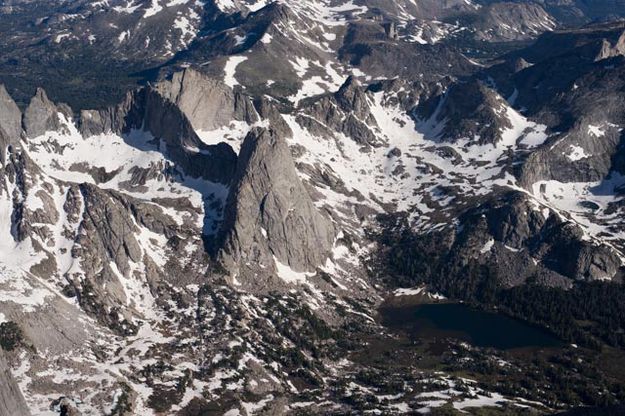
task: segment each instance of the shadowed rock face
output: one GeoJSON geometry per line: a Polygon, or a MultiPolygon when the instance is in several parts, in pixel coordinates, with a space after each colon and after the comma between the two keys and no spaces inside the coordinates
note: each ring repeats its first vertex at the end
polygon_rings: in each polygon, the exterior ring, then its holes
{"type": "Polygon", "coordinates": [[[528,189],[536,182],[544,180],[554,180],[565,183],[576,182],[599,182],[609,177],[611,172],[623,173],[622,151],[623,141],[622,125],[625,120],[623,90],[624,68],[625,57],[621,56],[624,45],[625,22],[617,22],[589,26],[575,30],[561,30],[543,35],[532,45],[512,55],[506,65],[494,66],[486,70],[506,96],[514,96],[514,106],[525,115],[549,127],[553,133],[548,145],[542,146],[531,152],[518,168],[520,184],[528,189]],[[582,152],[580,157],[571,156],[574,148],[582,152]]]}
{"type": "Polygon", "coordinates": [[[532,209],[532,203],[524,193],[508,192],[495,197],[465,214],[462,218],[464,226],[460,241],[461,246],[452,251],[463,257],[472,252],[470,242],[479,242],[483,245],[472,248],[480,250],[487,239],[478,237],[482,231],[501,245],[485,254],[497,259],[494,263],[498,265],[498,273],[504,284],[517,285],[533,273],[543,284],[558,286],[569,279],[590,281],[612,278],[620,272],[620,260],[614,251],[605,246],[599,246],[589,241],[584,241],[582,228],[548,211],[546,215],[532,209]],[[528,254],[540,260],[539,264],[529,264],[522,268],[512,264],[508,258],[522,258],[528,254]],[[503,255],[507,250],[512,256],[503,255]]]}
{"type": "Polygon", "coordinates": [[[621,0],[573,0],[569,1],[553,0],[548,0],[544,2],[546,10],[563,23],[570,25],[576,25],[588,22],[594,20],[613,19],[624,15],[625,11],[625,1],[621,0]]]}
{"type": "Polygon", "coordinates": [[[464,272],[476,265],[488,267],[488,278],[494,278],[502,287],[512,287],[525,284],[531,280],[545,286],[569,288],[576,281],[592,281],[621,278],[623,271],[618,253],[608,246],[585,240],[580,226],[547,209],[541,212],[533,209],[533,201],[524,193],[511,191],[495,194],[481,204],[468,210],[458,218],[459,227],[421,235],[424,251],[429,258],[428,269],[435,281],[455,280],[454,285],[462,286],[465,278],[464,272]]]}
{"type": "Polygon", "coordinates": [[[254,129],[247,136],[242,146],[237,168],[227,205],[223,229],[224,248],[221,257],[225,266],[230,269],[235,269],[247,263],[272,267],[273,258],[299,272],[312,271],[325,262],[333,243],[334,231],[332,223],[316,209],[307,191],[299,179],[286,141],[272,130],[262,129],[254,129]]]}
{"type": "Polygon", "coordinates": [[[0,414],[9,416],[28,416],[31,414],[20,391],[18,386],[13,377],[6,363],[2,349],[0,347],[0,414]]]}
{"type": "Polygon", "coordinates": [[[506,113],[505,102],[496,91],[489,88],[480,81],[471,81],[466,83],[459,83],[452,86],[445,95],[438,98],[438,105],[432,117],[436,118],[434,122],[443,124],[443,128],[439,135],[441,140],[454,142],[463,138],[479,144],[484,144],[488,143],[495,144],[501,140],[504,131],[512,127],[506,113]]]}
{"type": "Polygon", "coordinates": [[[213,145],[206,145],[198,137],[188,118],[178,106],[151,87],[146,87],[127,94],[125,99],[119,105],[103,110],[96,111],[90,110],[81,112],[80,121],[80,131],[85,137],[110,132],[123,135],[134,129],[148,131],[156,138],[163,140],[169,158],[183,169],[185,173],[193,177],[200,177],[215,182],[228,183],[234,171],[236,160],[236,155],[230,146],[224,143],[213,145]]]}
{"type": "Polygon", "coordinates": [[[4,85],[0,84],[0,131],[4,131],[4,137],[0,142],[0,147],[1,151],[0,155],[0,159],[4,164],[5,152],[6,148],[9,144],[14,143],[19,140],[22,130],[21,122],[22,114],[12,98],[5,89],[4,85]]]}
{"type": "Polygon", "coordinates": [[[579,60],[595,61],[623,54],[625,40],[624,36],[625,22],[620,21],[599,25],[595,25],[576,30],[558,30],[540,35],[535,44],[517,53],[530,62],[537,63],[550,60],[557,56],[562,57],[573,52],[579,60]]]}
{"type": "Polygon", "coordinates": [[[368,22],[364,23],[358,22],[349,25],[343,46],[339,51],[339,58],[343,61],[359,68],[368,75],[386,78],[400,77],[410,79],[417,79],[421,77],[431,78],[442,78],[438,74],[446,73],[453,76],[464,76],[469,74],[476,68],[466,58],[453,49],[436,45],[424,45],[416,43],[399,42],[388,38],[383,26],[376,23],[368,22]]]}
{"type": "MultiPolygon", "coordinates": [[[[588,125],[592,125],[592,120],[586,119],[580,122],[555,144],[551,147],[541,148],[529,155],[525,163],[519,168],[519,178],[522,185],[529,189],[533,183],[543,180],[556,180],[562,182],[600,182],[609,176],[611,171],[622,172],[623,168],[619,153],[622,147],[623,135],[619,128],[609,126],[602,135],[595,135],[588,131],[588,125]],[[572,147],[579,147],[589,154],[584,159],[572,161],[569,157],[572,147]]],[[[594,123],[600,125],[601,121],[594,123]]]]}
{"type": "Polygon", "coordinates": [[[6,159],[6,151],[7,147],[11,144],[11,137],[3,130],[1,126],[0,127],[0,152],[1,150],[0,158],[0,162],[5,163],[6,159]]]}

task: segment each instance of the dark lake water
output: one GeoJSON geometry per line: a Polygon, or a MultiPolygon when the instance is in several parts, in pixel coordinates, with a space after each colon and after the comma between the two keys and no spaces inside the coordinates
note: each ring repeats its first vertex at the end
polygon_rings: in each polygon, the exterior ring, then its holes
{"type": "Polygon", "coordinates": [[[494,313],[480,311],[462,304],[444,303],[436,304],[423,304],[411,306],[393,307],[387,307],[380,310],[384,325],[388,327],[408,330],[413,336],[426,338],[431,337],[453,337],[463,340],[480,347],[491,347],[499,349],[510,349],[534,347],[555,347],[562,346],[562,342],[547,331],[533,326],[518,320],[494,313]]]}

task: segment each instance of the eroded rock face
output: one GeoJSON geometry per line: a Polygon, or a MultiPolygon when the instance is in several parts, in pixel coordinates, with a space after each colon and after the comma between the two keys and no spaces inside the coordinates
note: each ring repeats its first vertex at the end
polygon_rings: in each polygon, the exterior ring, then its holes
{"type": "Polygon", "coordinates": [[[26,109],[23,118],[23,124],[27,137],[36,137],[41,135],[48,131],[58,131],[62,126],[60,113],[67,117],[71,116],[71,111],[67,106],[61,105],[58,106],[49,100],[45,92],[42,88],[38,88],[29,105],[26,109]]]}
{"type": "Polygon", "coordinates": [[[94,111],[81,111],[79,131],[85,136],[89,136],[111,132],[124,136],[134,130],[141,130],[150,132],[155,138],[163,141],[168,157],[179,166],[187,175],[225,184],[229,182],[234,172],[236,161],[236,155],[230,146],[224,143],[213,145],[206,145],[198,137],[190,121],[176,104],[163,96],[158,92],[150,87],[146,87],[127,94],[126,98],[118,105],[104,110],[94,111]]]}
{"type": "Polygon", "coordinates": [[[236,134],[240,134],[241,142],[245,135],[245,130],[259,123],[271,125],[273,129],[282,136],[291,136],[292,132],[282,117],[276,103],[270,101],[266,96],[254,97],[245,94],[238,88],[232,88],[219,79],[205,74],[191,68],[176,72],[169,79],[161,81],[154,86],[154,90],[164,98],[166,102],[172,102],[184,114],[198,134],[213,132],[217,130],[227,130],[234,126],[236,134]],[[243,130],[238,133],[236,123],[243,130]]]}
{"type": "Polygon", "coordinates": [[[330,136],[335,132],[343,133],[359,144],[365,147],[377,145],[377,139],[372,129],[378,125],[371,111],[365,90],[354,77],[349,77],[336,93],[316,100],[304,107],[304,111],[307,117],[300,116],[296,119],[300,125],[317,134],[325,136],[330,136]]]}
{"type": "Polygon", "coordinates": [[[4,164],[6,146],[19,140],[22,130],[21,120],[22,116],[21,112],[12,98],[5,89],[4,85],[0,84],[0,130],[4,131],[3,137],[0,141],[0,146],[2,150],[0,154],[0,159],[4,164]]]}
{"type": "Polygon", "coordinates": [[[0,414],[9,416],[28,416],[31,414],[27,406],[23,396],[7,365],[2,349],[0,347],[0,414]]]}
{"type": "Polygon", "coordinates": [[[151,88],[140,90],[137,97],[137,114],[133,117],[135,124],[128,124],[127,128],[142,129],[151,132],[155,137],[165,141],[168,156],[182,168],[186,174],[195,177],[200,177],[214,182],[227,183],[231,178],[234,171],[236,155],[230,147],[223,143],[216,145],[206,145],[198,137],[188,119],[176,105],[163,97],[151,88]],[[135,123],[139,120],[143,120],[141,124],[135,123]]]}
{"type": "Polygon", "coordinates": [[[228,126],[233,121],[244,121],[251,124],[259,120],[251,99],[240,92],[236,92],[222,82],[214,78],[210,78],[192,69],[186,69],[183,71],[174,73],[170,80],[160,82],[155,86],[155,90],[164,97],[177,105],[180,110],[184,113],[191,122],[196,130],[205,131],[214,130],[224,126],[228,126]]]}
{"type": "Polygon", "coordinates": [[[131,123],[127,118],[133,106],[136,92],[128,92],[120,103],[115,106],[100,110],[81,110],[80,117],[79,129],[82,135],[86,137],[110,132],[121,133],[126,129],[126,125],[131,123]]]}
{"type": "Polygon", "coordinates": [[[536,43],[520,53],[529,61],[535,63],[548,60],[555,56],[559,55],[563,56],[575,50],[578,57],[585,60],[593,61],[601,57],[602,51],[605,53],[608,49],[617,52],[623,47],[623,40],[622,36],[625,29],[625,23],[617,21],[608,23],[590,26],[580,30],[559,30],[552,32],[546,32],[537,39],[536,43]]]}
{"type": "Polygon", "coordinates": [[[545,285],[566,286],[575,280],[589,281],[611,279],[621,272],[621,262],[615,250],[606,245],[597,243],[584,238],[583,230],[576,223],[570,222],[548,209],[536,210],[532,202],[525,194],[518,192],[507,192],[495,196],[488,201],[470,210],[460,218],[462,229],[456,236],[450,250],[451,256],[448,260],[459,264],[467,262],[472,257],[491,263],[503,285],[512,286],[524,283],[526,279],[533,277],[545,285]],[[525,259],[525,264],[520,263],[525,259]]]}
{"type": "Polygon", "coordinates": [[[555,21],[539,4],[531,4],[507,2],[503,2],[490,5],[486,7],[484,12],[478,17],[476,24],[476,39],[484,41],[491,40],[506,41],[530,39],[534,36],[546,31],[553,29],[556,25],[555,21]]]}
{"type": "Polygon", "coordinates": [[[534,183],[545,180],[555,180],[561,182],[593,182],[605,180],[612,171],[620,172],[624,169],[617,155],[623,139],[622,130],[616,126],[605,122],[586,118],[577,123],[574,127],[551,146],[541,148],[530,154],[519,170],[520,183],[530,190],[534,183]]]}
{"type": "Polygon", "coordinates": [[[244,269],[250,265],[273,268],[273,258],[297,272],[313,271],[326,260],[334,239],[334,229],[332,223],[316,209],[306,189],[297,176],[292,158],[286,141],[272,130],[258,128],[250,132],[244,141],[240,154],[236,172],[228,200],[222,232],[223,248],[221,258],[225,266],[231,270],[239,269],[242,274],[247,274],[244,269]]]}
{"type": "Polygon", "coordinates": [[[479,81],[470,81],[465,83],[458,83],[452,86],[444,95],[434,98],[436,105],[426,103],[421,110],[423,119],[429,116],[429,123],[434,126],[439,125],[443,127],[440,131],[430,132],[437,135],[440,140],[454,142],[464,139],[476,144],[497,144],[502,138],[504,131],[512,127],[506,112],[506,103],[498,93],[479,81]],[[424,109],[430,110],[432,114],[423,113],[424,109]]]}
{"type": "Polygon", "coordinates": [[[610,58],[617,56],[625,55],[625,30],[616,41],[612,42],[607,39],[602,40],[601,45],[601,49],[595,59],[597,61],[610,58]]]}
{"type": "Polygon", "coordinates": [[[135,280],[139,286],[146,285],[152,290],[164,279],[162,268],[154,266],[154,261],[140,244],[140,225],[165,239],[173,237],[184,238],[186,231],[179,226],[159,208],[114,191],[103,190],[92,184],[82,184],[70,187],[64,207],[65,214],[70,221],[76,222],[76,235],[70,237],[75,240],[72,250],[72,257],[80,261],[80,268],[67,274],[66,278],[77,296],[81,307],[118,332],[125,333],[134,331],[132,324],[133,318],[140,315],[137,305],[142,301],[137,294],[128,292],[129,281],[135,280]]]}
{"type": "Polygon", "coordinates": [[[46,189],[51,185],[42,178],[40,169],[23,150],[19,141],[14,141],[8,138],[0,128],[0,142],[10,143],[9,147],[4,149],[5,153],[5,159],[3,165],[0,169],[0,173],[5,179],[0,186],[0,197],[10,199],[12,203],[11,222],[12,226],[11,237],[16,242],[22,241],[34,235],[45,238],[47,232],[46,227],[58,220],[58,214],[46,189]],[[35,200],[42,201],[42,206],[32,206],[29,202],[35,200]],[[7,137],[4,141],[3,137],[7,137]]]}
{"type": "Polygon", "coordinates": [[[567,289],[578,282],[589,282],[603,280],[620,280],[624,270],[617,250],[607,243],[589,239],[585,236],[582,227],[548,208],[537,209],[536,204],[526,193],[514,191],[501,191],[492,195],[478,205],[472,207],[459,216],[457,225],[444,228],[439,231],[417,234],[409,244],[418,248],[412,254],[421,259],[418,276],[441,288],[463,296],[481,285],[491,283],[504,288],[533,284],[567,289]]]}
{"type": "Polygon", "coordinates": [[[382,25],[368,21],[364,22],[354,22],[349,24],[339,56],[343,61],[359,68],[367,74],[376,77],[391,79],[397,77],[412,79],[417,79],[422,76],[427,78],[433,74],[445,73],[452,76],[460,76],[469,74],[474,70],[473,66],[468,60],[449,48],[442,48],[437,45],[408,44],[404,42],[398,42],[388,36],[382,25]]]}

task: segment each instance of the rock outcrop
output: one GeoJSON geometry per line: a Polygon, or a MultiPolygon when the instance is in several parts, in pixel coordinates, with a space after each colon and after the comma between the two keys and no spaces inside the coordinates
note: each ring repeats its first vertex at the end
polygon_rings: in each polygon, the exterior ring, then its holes
{"type": "MultiPolygon", "coordinates": [[[[133,318],[140,317],[142,312],[138,306],[144,301],[145,294],[154,289],[164,280],[163,267],[155,267],[154,260],[155,254],[147,252],[146,248],[141,246],[141,226],[163,239],[176,239],[179,247],[186,245],[182,240],[188,237],[188,230],[177,224],[158,207],[112,190],[103,190],[92,184],[73,185],[68,191],[64,207],[65,215],[76,230],[75,235],[70,236],[75,242],[72,247],[71,255],[81,265],[64,276],[68,282],[71,293],[75,294],[82,308],[107,326],[121,333],[133,332],[133,318]],[[129,290],[129,281],[134,280],[144,293],[129,290]]],[[[173,280],[180,280],[180,276],[171,276],[173,280]]]]}
{"type": "Polygon", "coordinates": [[[479,81],[471,81],[464,83],[454,84],[446,93],[433,99],[436,104],[425,103],[422,107],[420,117],[427,120],[426,134],[441,141],[454,142],[460,140],[467,140],[472,144],[485,144],[489,143],[495,145],[500,141],[505,130],[510,129],[512,125],[506,114],[506,102],[498,93],[479,81]],[[432,112],[428,114],[423,110],[432,112]]]}
{"type": "Polygon", "coordinates": [[[399,42],[389,38],[382,26],[376,22],[363,21],[349,23],[342,47],[339,51],[339,57],[342,61],[358,68],[368,75],[374,77],[391,79],[397,77],[408,79],[434,79],[433,74],[445,73],[451,76],[465,76],[474,70],[473,64],[455,50],[437,45],[399,42]]]}
{"type": "Polygon", "coordinates": [[[141,130],[149,132],[157,139],[163,140],[168,158],[179,165],[186,174],[192,177],[199,177],[215,182],[228,183],[234,172],[236,161],[236,155],[229,145],[222,143],[215,145],[206,145],[198,137],[190,121],[176,104],[163,96],[151,87],[145,87],[127,94],[124,100],[116,106],[97,111],[82,111],[80,119],[80,131],[84,136],[88,136],[110,132],[125,136],[133,130],[141,130]]]}
{"type": "Polygon", "coordinates": [[[4,133],[4,137],[2,141],[0,141],[0,147],[2,151],[0,154],[0,160],[4,163],[6,147],[11,143],[17,142],[21,136],[22,128],[22,114],[15,102],[5,89],[4,85],[0,84],[0,128],[4,133]]]}
{"type": "Polygon", "coordinates": [[[625,29],[625,23],[620,21],[588,26],[578,30],[558,30],[542,34],[533,45],[514,54],[523,56],[528,62],[537,63],[549,60],[557,56],[561,58],[573,53],[580,59],[590,62],[613,56],[623,50],[623,33],[625,29]]]}
{"type": "Polygon", "coordinates": [[[261,272],[264,267],[274,269],[274,259],[298,272],[311,272],[326,261],[334,239],[334,229],[332,223],[316,209],[306,189],[299,179],[286,141],[272,130],[257,128],[250,132],[243,143],[230,195],[228,199],[222,233],[223,248],[220,257],[226,269],[247,277],[252,268],[254,274],[261,272]]]}
{"type": "Polygon", "coordinates": [[[470,210],[460,218],[461,230],[456,236],[445,261],[449,264],[466,264],[472,258],[490,264],[492,276],[497,276],[503,285],[512,286],[523,284],[528,278],[535,278],[544,285],[565,286],[576,280],[587,281],[611,279],[621,273],[621,262],[615,250],[606,245],[598,244],[585,238],[581,227],[548,209],[538,209],[526,194],[511,191],[494,196],[484,203],[470,210]]]}
{"type": "Polygon", "coordinates": [[[174,103],[189,119],[195,130],[202,131],[214,130],[229,125],[233,121],[244,121],[251,124],[259,120],[251,99],[238,91],[234,91],[221,81],[207,76],[190,68],[173,74],[170,80],[162,81],[155,85],[155,90],[165,98],[174,103]]]}
{"type": "Polygon", "coordinates": [[[7,365],[2,348],[0,348],[0,415],[13,416],[30,416],[30,412],[27,406],[23,396],[7,365]]]}
{"type": "Polygon", "coordinates": [[[533,4],[510,2],[499,2],[486,6],[475,22],[475,39],[482,41],[514,41],[531,39],[543,32],[551,30],[557,25],[555,21],[539,4],[533,4]]]}
{"type": "Polygon", "coordinates": [[[605,59],[612,58],[612,57],[625,55],[625,31],[623,31],[619,38],[614,42],[607,39],[603,39],[601,43],[601,50],[594,60],[599,61],[605,59]]]}
{"type": "Polygon", "coordinates": [[[529,190],[535,182],[553,180],[565,183],[576,182],[598,182],[607,178],[613,170],[619,172],[625,172],[623,164],[619,162],[618,151],[621,145],[622,137],[622,130],[615,125],[597,120],[594,125],[592,119],[581,119],[574,127],[550,146],[546,146],[538,149],[527,157],[526,161],[519,167],[519,174],[520,184],[529,190]]]}
{"type": "Polygon", "coordinates": [[[25,111],[23,117],[23,127],[28,137],[36,137],[41,135],[48,131],[58,131],[62,126],[61,114],[69,118],[71,115],[71,110],[65,105],[57,105],[48,98],[46,93],[42,88],[38,88],[25,111]]]}
{"type": "Polygon", "coordinates": [[[307,116],[300,115],[297,119],[298,123],[313,133],[327,137],[337,132],[342,133],[364,147],[377,145],[377,139],[372,129],[376,127],[377,123],[371,111],[367,98],[366,89],[362,87],[354,77],[349,77],[336,93],[322,97],[303,106],[303,111],[307,116]]]}

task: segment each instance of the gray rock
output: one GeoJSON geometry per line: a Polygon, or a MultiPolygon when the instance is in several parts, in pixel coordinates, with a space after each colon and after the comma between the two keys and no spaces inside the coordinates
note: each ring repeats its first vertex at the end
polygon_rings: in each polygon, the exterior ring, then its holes
{"type": "Polygon", "coordinates": [[[254,105],[257,112],[263,120],[267,120],[279,136],[286,137],[290,137],[294,134],[291,129],[285,121],[277,107],[264,96],[254,100],[254,105]]]}
{"type": "Polygon", "coordinates": [[[207,131],[214,130],[224,126],[228,126],[233,121],[245,121],[250,124],[259,120],[250,98],[244,95],[240,91],[235,92],[221,81],[209,77],[190,68],[173,74],[171,80],[162,81],[155,85],[155,90],[164,97],[177,105],[180,110],[185,114],[195,129],[207,131]]]}
{"type": "Polygon", "coordinates": [[[376,124],[370,113],[370,108],[367,102],[365,91],[357,80],[352,76],[350,75],[334,96],[336,101],[341,109],[346,112],[353,112],[355,116],[370,123],[376,124]]]}
{"type": "MultiPolygon", "coordinates": [[[[89,184],[84,184],[79,186],[83,209],[83,219],[79,227],[78,235],[74,236],[76,242],[72,249],[72,257],[79,259],[84,275],[80,279],[73,276],[67,276],[68,280],[76,289],[81,307],[94,315],[103,323],[113,328],[121,326],[116,314],[104,312],[127,304],[128,300],[115,269],[127,279],[131,275],[130,262],[138,262],[142,260],[142,253],[136,238],[138,230],[128,214],[123,197],[116,193],[109,193],[89,184]]],[[[70,213],[75,210],[70,208],[70,213]]]]}
{"type": "Polygon", "coordinates": [[[145,87],[127,94],[124,100],[116,106],[97,111],[81,111],[79,129],[84,136],[88,136],[110,132],[125,136],[133,130],[141,130],[150,132],[155,138],[164,141],[167,156],[181,168],[186,175],[196,178],[200,177],[213,182],[228,183],[234,172],[236,161],[236,155],[230,146],[224,143],[216,145],[206,145],[198,138],[190,121],[177,105],[151,87],[145,87]]]}
{"type": "MultiPolygon", "coordinates": [[[[0,196],[7,198],[12,198],[13,202],[11,237],[17,242],[22,241],[31,236],[36,235],[46,242],[49,231],[48,226],[55,223],[58,219],[58,214],[49,193],[50,185],[42,176],[40,168],[33,162],[27,153],[22,150],[20,141],[12,143],[6,150],[6,158],[3,165],[0,169],[0,174],[7,180],[0,185],[0,196]],[[27,198],[32,192],[42,203],[43,207],[35,207],[27,205],[27,198]],[[36,189],[39,185],[43,189],[36,189]]],[[[0,128],[0,143],[5,135],[0,128]]]]}
{"type": "Polygon", "coordinates": [[[79,129],[82,135],[86,137],[110,132],[117,133],[122,133],[126,127],[126,117],[133,102],[133,97],[136,92],[128,92],[120,104],[101,110],[83,110],[80,112],[79,125],[79,129]]]}
{"type": "Polygon", "coordinates": [[[72,115],[65,106],[58,106],[49,100],[44,90],[39,87],[36,91],[24,113],[23,120],[24,129],[28,137],[36,137],[41,135],[48,131],[58,131],[62,125],[61,120],[58,113],[61,112],[67,116],[72,115]]]}
{"type": "Polygon", "coordinates": [[[595,61],[599,61],[605,59],[611,58],[616,56],[625,55],[625,30],[614,43],[607,39],[603,39],[601,42],[601,49],[595,59],[595,61]]]}
{"type": "Polygon", "coordinates": [[[334,131],[341,132],[361,145],[365,147],[378,145],[376,136],[372,129],[377,127],[377,122],[372,114],[368,102],[365,88],[361,87],[355,78],[349,77],[337,92],[332,95],[327,95],[303,104],[302,112],[307,116],[297,116],[298,123],[309,130],[314,134],[325,136],[331,136],[334,131]]]}
{"type": "Polygon", "coordinates": [[[531,39],[537,35],[554,28],[556,24],[555,20],[539,5],[530,3],[498,2],[489,5],[480,13],[478,18],[472,26],[475,31],[475,38],[480,41],[514,41],[531,39]]]}
{"type": "MultiPolygon", "coordinates": [[[[621,140],[622,132],[615,126],[603,126],[603,134],[597,136],[588,130],[593,121],[584,118],[579,121],[565,134],[558,137],[557,143],[550,146],[545,146],[531,153],[519,168],[520,183],[529,190],[535,182],[546,180],[556,180],[562,182],[589,182],[600,181],[606,178],[613,169],[619,171],[624,168],[618,165],[616,157],[621,140]],[[587,156],[578,160],[571,160],[569,156],[574,148],[581,148],[587,156]]],[[[602,122],[596,122],[600,126],[602,122]]]]}
{"type": "Polygon", "coordinates": [[[592,242],[584,238],[583,232],[579,226],[549,211],[549,215],[546,219],[542,212],[534,208],[528,196],[524,193],[511,191],[498,195],[494,195],[486,202],[470,210],[460,218],[462,229],[450,250],[454,262],[460,264],[470,257],[492,259],[491,264],[497,265],[499,278],[507,285],[519,285],[531,275],[541,277],[544,284],[559,285],[566,281],[612,279],[620,272],[620,260],[616,252],[610,247],[592,242]],[[482,251],[490,239],[499,244],[500,250],[482,251]],[[515,261],[525,256],[528,260],[535,259],[534,263],[522,267],[515,261]],[[553,274],[552,278],[547,278],[548,274],[553,274]]]}
{"type": "Polygon", "coordinates": [[[299,179],[286,141],[272,130],[262,129],[255,129],[249,133],[244,142],[240,153],[236,173],[228,200],[221,238],[223,245],[220,257],[225,266],[231,271],[246,263],[250,264],[269,266],[273,263],[272,256],[282,263],[299,272],[312,271],[326,260],[334,241],[334,228],[330,221],[316,209],[305,188],[299,179]]]}
{"type": "Polygon", "coordinates": [[[460,77],[474,72],[476,68],[472,63],[456,50],[445,45],[422,45],[417,43],[399,42],[388,38],[382,26],[375,22],[361,20],[356,22],[350,22],[339,56],[344,62],[359,68],[368,75],[380,78],[429,79],[433,80],[443,78],[441,74],[460,77]]]}
{"type": "Polygon", "coordinates": [[[0,126],[0,151],[1,153],[0,157],[0,161],[3,165],[4,164],[6,163],[7,155],[7,150],[10,145],[11,145],[12,141],[11,136],[7,133],[0,126]]]}
{"type": "Polygon", "coordinates": [[[4,85],[0,84],[0,130],[4,131],[4,137],[0,142],[0,147],[1,151],[0,155],[0,159],[4,164],[6,146],[12,143],[16,143],[20,139],[22,131],[22,116],[21,112],[14,101],[5,89],[4,85]]]}
{"type": "Polygon", "coordinates": [[[31,414],[27,406],[23,396],[18,386],[9,369],[2,350],[0,347],[0,415],[13,416],[28,416],[31,414]]]}
{"type": "Polygon", "coordinates": [[[442,141],[456,142],[461,139],[468,139],[470,143],[481,144],[495,144],[501,140],[503,132],[512,126],[504,111],[505,101],[498,93],[479,81],[474,80],[467,82],[454,84],[445,94],[432,98],[436,104],[426,102],[418,108],[422,119],[428,119],[427,125],[436,130],[441,126],[440,132],[436,131],[438,136],[433,138],[442,141]]]}

